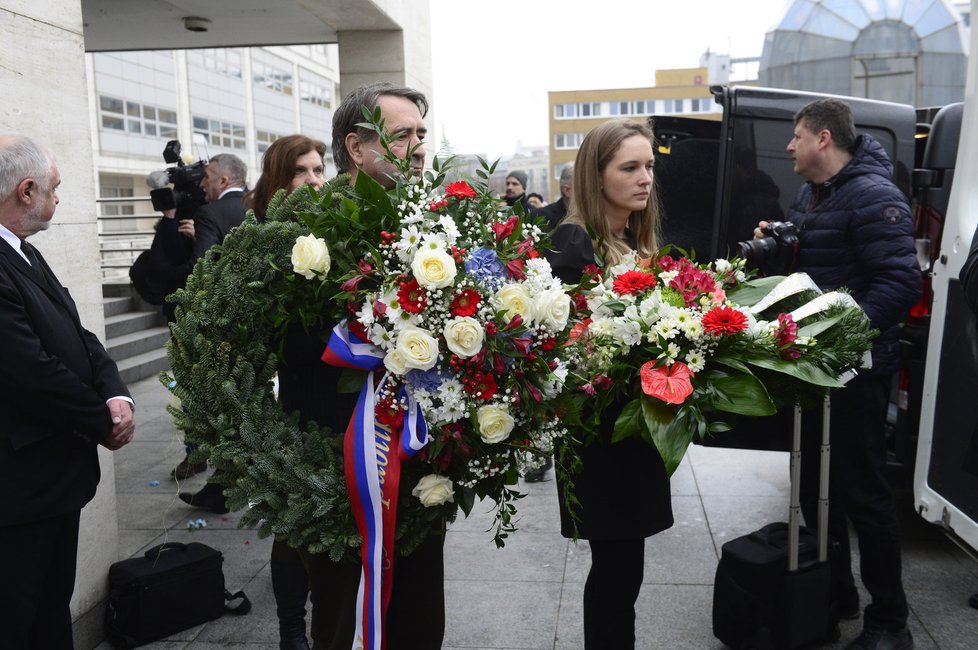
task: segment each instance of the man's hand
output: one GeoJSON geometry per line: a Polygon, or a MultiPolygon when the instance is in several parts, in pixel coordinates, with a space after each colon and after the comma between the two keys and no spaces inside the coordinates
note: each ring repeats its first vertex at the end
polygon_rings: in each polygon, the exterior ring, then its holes
{"type": "Polygon", "coordinates": [[[195,240],[195,234],[194,219],[182,219],[179,221],[178,232],[192,240],[195,240]]]}
{"type": "Polygon", "coordinates": [[[176,209],[174,208],[170,208],[172,209],[167,209],[162,211],[163,217],[168,219],[172,219],[175,218],[176,214],[176,209]]]}
{"type": "Polygon", "coordinates": [[[755,228],[753,232],[754,235],[754,239],[762,239],[770,236],[763,231],[768,226],[769,222],[765,221],[759,221],[757,228],[755,228]]]}
{"type": "Polygon", "coordinates": [[[135,425],[132,408],[129,402],[119,399],[113,399],[107,403],[113,423],[113,428],[110,434],[101,444],[112,451],[117,450],[129,443],[133,439],[135,425]]]}

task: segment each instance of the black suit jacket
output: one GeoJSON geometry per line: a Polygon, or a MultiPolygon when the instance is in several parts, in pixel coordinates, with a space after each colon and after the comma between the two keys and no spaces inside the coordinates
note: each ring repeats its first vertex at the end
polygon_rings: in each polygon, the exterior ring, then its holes
{"type": "Polygon", "coordinates": [[[198,259],[212,246],[222,242],[231,229],[239,225],[244,221],[246,214],[246,209],[243,203],[244,190],[229,192],[215,202],[209,203],[201,207],[194,216],[195,239],[194,248],[194,254],[198,259]]]}
{"type": "Polygon", "coordinates": [[[83,328],[73,301],[38,252],[39,268],[32,267],[5,241],[0,241],[0,340],[4,349],[0,369],[0,495],[0,527],[35,521],[80,509],[93,497],[100,477],[96,445],[110,434],[112,425],[106,399],[129,394],[116,367],[95,335],[83,328]]]}

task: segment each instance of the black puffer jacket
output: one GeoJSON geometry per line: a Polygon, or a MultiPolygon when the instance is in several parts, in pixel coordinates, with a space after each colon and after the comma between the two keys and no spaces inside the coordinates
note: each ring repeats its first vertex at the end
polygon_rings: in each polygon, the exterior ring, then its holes
{"type": "Polygon", "coordinates": [[[821,184],[809,182],[802,187],[789,209],[788,217],[799,229],[799,248],[797,270],[807,272],[824,291],[846,286],[880,333],[873,347],[873,373],[890,373],[898,367],[898,326],[921,292],[921,275],[914,248],[912,219],[907,198],[890,180],[893,168],[883,147],[869,135],[860,135],[851,160],[837,175],[821,184]]]}

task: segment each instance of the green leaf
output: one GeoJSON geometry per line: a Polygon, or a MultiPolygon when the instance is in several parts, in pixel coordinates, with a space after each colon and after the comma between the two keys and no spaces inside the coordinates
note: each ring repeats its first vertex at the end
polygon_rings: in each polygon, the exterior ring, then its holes
{"type": "Polygon", "coordinates": [[[810,362],[803,360],[761,359],[748,359],[751,365],[771,370],[785,374],[810,384],[827,388],[839,388],[843,386],[836,378],[832,377],[810,362]]]}
{"type": "Polygon", "coordinates": [[[642,414],[649,437],[659,453],[664,463],[667,475],[671,476],[679,466],[692,440],[694,428],[685,418],[679,417],[671,407],[658,399],[643,394],[640,400],[642,414]]]}
{"type": "Polygon", "coordinates": [[[368,374],[366,371],[350,368],[346,368],[341,373],[337,383],[337,393],[359,393],[362,388],[368,374]]]}
{"type": "Polygon", "coordinates": [[[612,442],[618,442],[632,436],[641,436],[646,427],[646,422],[642,411],[640,399],[635,399],[628,403],[616,421],[613,432],[612,438],[612,442]]]}
{"type": "Polygon", "coordinates": [[[726,293],[728,299],[741,306],[751,306],[755,304],[770,293],[778,283],[784,280],[784,276],[770,276],[762,278],[753,279],[740,285],[726,293]]]}
{"type": "Polygon", "coordinates": [[[797,335],[800,337],[816,337],[823,332],[829,329],[841,321],[847,316],[847,312],[843,312],[832,317],[816,321],[799,328],[797,335]]]}
{"type": "Polygon", "coordinates": [[[750,416],[764,416],[773,415],[777,409],[764,386],[753,374],[731,374],[716,372],[710,379],[711,386],[716,390],[716,395],[711,403],[715,409],[726,412],[750,416]]]}

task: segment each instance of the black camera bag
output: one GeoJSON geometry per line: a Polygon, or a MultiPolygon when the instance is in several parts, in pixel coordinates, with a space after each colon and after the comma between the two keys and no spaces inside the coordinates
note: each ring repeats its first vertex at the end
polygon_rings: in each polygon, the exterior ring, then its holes
{"type": "Polygon", "coordinates": [[[106,631],[108,639],[117,649],[131,648],[161,639],[194,626],[219,618],[226,613],[242,615],[250,612],[251,604],[242,591],[231,595],[226,589],[222,568],[223,556],[219,551],[204,544],[195,543],[164,543],[147,550],[144,555],[114,563],[109,570],[110,589],[106,614],[106,631]],[[226,601],[241,599],[239,604],[233,607],[226,605],[226,601]]]}

